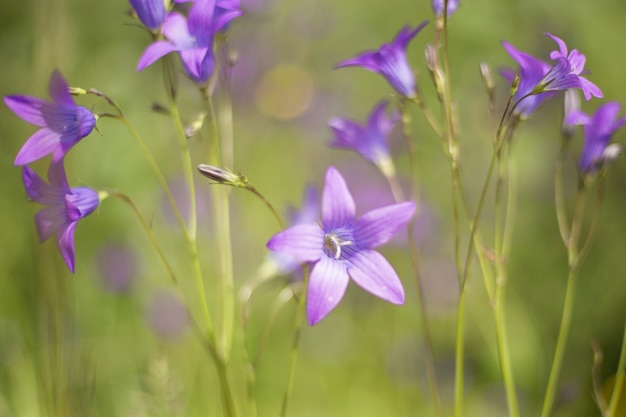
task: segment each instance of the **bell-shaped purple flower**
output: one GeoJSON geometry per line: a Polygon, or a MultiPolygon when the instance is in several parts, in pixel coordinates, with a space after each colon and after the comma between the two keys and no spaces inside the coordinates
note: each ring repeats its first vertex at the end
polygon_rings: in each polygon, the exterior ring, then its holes
{"type": "Polygon", "coordinates": [[[329,145],[340,148],[352,149],[359,153],[367,160],[375,164],[384,172],[391,163],[388,141],[388,137],[391,131],[400,119],[400,113],[395,111],[388,115],[386,113],[388,102],[384,100],[377,104],[371,113],[365,126],[349,120],[341,118],[334,118],[329,121],[329,125],[335,136],[335,140],[329,145]]]}
{"type": "Polygon", "coordinates": [[[336,65],[335,68],[340,68],[350,66],[359,66],[371,71],[381,74],[398,93],[407,98],[414,98],[417,94],[414,74],[408,62],[406,54],[406,50],[409,43],[421,30],[428,22],[425,21],[412,30],[408,25],[400,30],[394,39],[390,44],[383,44],[378,51],[365,51],[354,58],[343,61],[336,65]]]}
{"type": "Polygon", "coordinates": [[[92,213],[99,206],[99,197],[97,192],[87,187],[70,188],[67,181],[63,161],[51,163],[48,172],[48,184],[41,178],[28,166],[23,167],[23,180],[26,192],[30,199],[46,206],[36,214],[35,220],[40,243],[55,235],[60,254],[71,272],[74,273],[75,269],[74,235],[76,226],[79,220],[92,213]]]}
{"type": "MultiPolygon", "coordinates": [[[[445,0],[432,0],[432,3],[431,3],[433,11],[437,17],[442,17],[444,13],[445,4],[445,0]]],[[[459,0],[448,0],[447,9],[447,13],[448,17],[453,14],[456,10],[458,6],[459,0]]]]}
{"type": "Polygon", "coordinates": [[[327,170],[322,198],[322,220],[318,223],[295,225],[273,236],[267,245],[271,250],[288,254],[303,262],[312,263],[307,294],[307,315],[310,326],[316,324],[334,309],[344,296],[350,279],[367,291],[380,298],[394,304],[404,304],[404,292],[402,284],[397,274],[387,260],[378,252],[372,249],[388,242],[397,231],[406,225],[415,212],[415,204],[411,202],[400,203],[373,210],[356,219],[354,201],[341,174],[335,168],[331,167],[327,170]]]}
{"type": "Polygon", "coordinates": [[[616,102],[607,102],[597,108],[592,117],[581,111],[573,111],[566,118],[566,122],[570,124],[577,124],[583,126],[584,142],[579,161],[579,168],[583,174],[588,174],[593,173],[598,169],[606,162],[614,158],[615,154],[609,144],[613,134],[626,123],[626,116],[617,119],[620,109],[620,104],[616,102]]]}
{"type": "Polygon", "coordinates": [[[5,96],[4,101],[7,106],[22,119],[29,123],[41,128],[30,137],[22,147],[15,158],[14,165],[25,165],[51,154],[54,161],[59,162],[72,147],[91,132],[95,126],[96,118],[92,112],[84,107],[76,105],[69,92],[67,83],[56,69],[51,76],[49,86],[49,92],[52,102],[34,97],[18,95],[5,96]]]}
{"type": "Polygon", "coordinates": [[[129,0],[139,19],[143,25],[153,31],[159,28],[164,21],[167,13],[164,0],[129,0]]]}

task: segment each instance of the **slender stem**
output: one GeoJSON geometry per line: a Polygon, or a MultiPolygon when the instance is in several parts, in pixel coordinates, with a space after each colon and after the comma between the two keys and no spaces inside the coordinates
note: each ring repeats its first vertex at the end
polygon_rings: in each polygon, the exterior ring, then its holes
{"type": "Polygon", "coordinates": [[[580,259],[578,250],[579,238],[582,225],[582,219],[584,211],[585,193],[585,185],[584,180],[581,180],[576,199],[571,229],[570,237],[567,242],[569,272],[561,322],[553,361],[545,394],[541,417],[549,417],[552,411],[565,349],[570,328],[575,297],[578,267],[580,259]]]}
{"type": "Polygon", "coordinates": [[[464,348],[465,340],[464,336],[465,306],[466,292],[463,286],[461,289],[458,303],[457,316],[456,343],[455,348],[455,362],[456,366],[455,371],[455,389],[454,412],[454,417],[460,417],[463,413],[463,398],[464,386],[463,382],[464,372],[464,348]]]}
{"type": "Polygon", "coordinates": [[[623,389],[626,376],[626,322],[625,324],[622,346],[617,370],[615,376],[615,382],[612,393],[607,414],[606,413],[606,417],[615,417],[617,412],[618,407],[623,389]]]}
{"type": "Polygon", "coordinates": [[[294,379],[295,379],[295,371],[298,355],[299,344],[304,316],[304,312],[306,303],[306,292],[308,287],[309,273],[308,265],[304,265],[303,268],[304,281],[303,279],[303,290],[298,300],[298,301],[294,324],[294,333],[291,352],[289,359],[287,382],[281,408],[280,417],[286,417],[289,400],[292,392],[294,379]]]}
{"type": "Polygon", "coordinates": [[[563,139],[559,154],[557,158],[555,172],[555,201],[557,221],[561,237],[564,244],[566,244],[569,239],[569,230],[567,216],[567,212],[565,204],[563,180],[563,164],[565,156],[565,149],[566,143],[563,139]]]}
{"type": "Polygon", "coordinates": [[[272,214],[278,225],[280,229],[285,229],[284,225],[280,216],[276,210],[270,202],[266,199],[264,195],[259,192],[256,188],[249,184],[247,184],[245,188],[259,198],[269,210],[272,214]]]}
{"type": "MultiPolygon", "coordinates": [[[[418,303],[418,307],[420,314],[420,320],[424,342],[425,363],[428,377],[429,387],[435,410],[437,416],[443,416],[436,374],[430,329],[427,318],[421,276],[419,269],[419,253],[415,241],[415,222],[418,215],[417,213],[407,226],[407,233],[409,244],[411,262],[414,272],[416,283],[416,292],[418,303]]],[[[415,149],[411,140],[410,123],[410,119],[405,101],[400,103],[402,115],[403,136],[406,144],[408,153],[412,184],[412,198],[418,204],[419,202],[417,171],[415,159],[415,149]]],[[[397,177],[390,177],[391,171],[387,169],[386,176],[391,185],[397,183],[397,177]]],[[[398,184],[397,189],[401,190],[398,184]]],[[[419,214],[419,209],[415,211],[419,214]]]]}

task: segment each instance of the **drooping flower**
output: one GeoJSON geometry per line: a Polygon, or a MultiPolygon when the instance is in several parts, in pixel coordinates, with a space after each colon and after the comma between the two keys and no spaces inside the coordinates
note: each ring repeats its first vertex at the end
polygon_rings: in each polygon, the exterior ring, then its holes
{"type": "Polygon", "coordinates": [[[76,105],[68,90],[68,85],[60,73],[56,69],[51,76],[49,84],[49,92],[52,102],[34,97],[19,95],[4,96],[4,101],[7,106],[22,119],[29,123],[41,128],[30,137],[22,147],[15,158],[14,165],[25,165],[51,154],[54,162],[59,162],[72,147],[91,132],[95,126],[96,118],[93,113],[84,107],[76,105]]]}
{"type": "Polygon", "coordinates": [[[52,236],[56,237],[57,244],[62,257],[71,272],[74,273],[75,269],[74,235],[76,226],[79,220],[92,213],[99,206],[99,196],[97,192],[87,187],[70,188],[67,181],[63,161],[51,163],[48,172],[48,184],[41,178],[28,166],[23,167],[23,180],[26,192],[30,199],[46,206],[36,214],[35,221],[40,242],[44,242],[52,236]]]}
{"type": "MultiPolygon", "coordinates": [[[[444,12],[445,5],[444,4],[445,0],[432,0],[432,8],[436,16],[439,17],[443,16],[444,12]]],[[[447,9],[447,13],[448,17],[453,14],[456,10],[458,6],[459,0],[448,0],[447,9]]]]}
{"type": "Polygon", "coordinates": [[[186,17],[179,13],[173,12],[168,15],[162,26],[162,32],[167,39],[154,42],[145,50],[138,63],[137,70],[140,71],[171,52],[178,52],[180,56],[187,74],[193,81],[201,84],[206,83],[212,74],[214,69],[213,42],[215,34],[237,16],[241,15],[241,11],[235,8],[233,1],[195,0],[186,17]]]}
{"type": "Polygon", "coordinates": [[[559,45],[559,50],[550,52],[550,58],[554,60],[565,59],[569,63],[570,69],[570,74],[577,76],[580,90],[581,89],[586,100],[588,100],[593,96],[599,98],[603,97],[602,91],[593,83],[579,74],[585,73],[584,68],[586,60],[586,57],[577,50],[573,48],[568,54],[568,49],[563,40],[547,32],[546,35],[555,41],[559,45]]]}
{"type": "Polygon", "coordinates": [[[409,43],[421,30],[428,22],[424,21],[413,30],[408,26],[401,29],[390,44],[383,44],[378,51],[365,51],[354,58],[343,61],[336,65],[335,68],[340,68],[350,66],[359,66],[382,75],[398,93],[407,98],[412,98],[417,95],[414,74],[408,62],[406,54],[406,49],[409,43]]]}
{"type": "Polygon", "coordinates": [[[371,113],[365,126],[349,120],[341,118],[334,118],[329,121],[329,125],[335,136],[335,140],[329,145],[340,148],[352,149],[359,153],[367,160],[378,166],[384,173],[392,163],[389,150],[388,137],[391,131],[400,119],[400,115],[396,110],[389,115],[385,114],[388,102],[384,100],[377,104],[371,113]]]}
{"type": "Polygon", "coordinates": [[[620,109],[620,104],[616,102],[607,102],[597,108],[592,117],[581,111],[573,111],[567,117],[567,122],[571,124],[583,125],[584,141],[582,151],[579,160],[579,168],[582,173],[587,174],[593,173],[605,163],[615,158],[616,154],[615,149],[619,151],[622,147],[615,148],[609,145],[612,135],[621,127],[626,123],[626,116],[617,119],[620,109]]]}
{"type": "Polygon", "coordinates": [[[373,249],[389,241],[398,230],[407,224],[415,212],[415,204],[411,202],[400,203],[373,210],[356,219],[354,201],[341,174],[335,168],[331,167],[327,169],[322,199],[322,220],[318,223],[295,225],[273,236],[267,245],[271,250],[288,254],[303,262],[312,263],[307,294],[307,315],[310,326],[316,324],[338,305],[345,293],[350,279],[367,291],[380,298],[394,304],[402,304],[404,300],[404,291],[399,277],[387,260],[378,252],[373,249]]]}
{"type": "Polygon", "coordinates": [[[164,0],[129,0],[139,19],[143,25],[153,31],[159,28],[164,21],[167,13],[164,0]]]}

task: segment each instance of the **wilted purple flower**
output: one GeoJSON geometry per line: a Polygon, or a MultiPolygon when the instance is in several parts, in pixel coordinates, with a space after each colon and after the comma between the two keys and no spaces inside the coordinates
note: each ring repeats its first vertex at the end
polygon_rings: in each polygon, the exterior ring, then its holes
{"type": "Polygon", "coordinates": [[[408,98],[412,98],[416,96],[415,78],[412,70],[407,61],[406,50],[408,44],[421,30],[428,22],[425,21],[412,30],[408,25],[401,29],[390,44],[383,44],[378,51],[365,51],[354,58],[343,61],[337,64],[335,68],[340,68],[350,66],[359,66],[382,75],[398,93],[408,98]]]}
{"type": "MultiPolygon", "coordinates": [[[[439,17],[443,16],[444,12],[445,4],[444,6],[445,0],[432,0],[432,8],[436,16],[439,17]]],[[[448,0],[447,9],[447,13],[448,17],[453,13],[454,13],[458,6],[459,0],[448,0]]]]}
{"type": "Polygon", "coordinates": [[[327,170],[322,199],[322,218],[320,223],[295,225],[273,236],[267,245],[271,250],[288,254],[303,262],[313,262],[307,293],[307,315],[310,326],[316,324],[338,305],[346,290],[350,278],[365,290],[393,304],[402,304],[404,300],[404,292],[401,281],[391,265],[381,254],[373,249],[389,241],[393,235],[409,221],[415,210],[415,204],[411,202],[396,204],[371,211],[356,219],[354,201],[341,174],[335,168],[331,167],[327,170]]]}
{"type": "Polygon", "coordinates": [[[571,50],[568,54],[568,49],[563,40],[547,32],[546,35],[555,41],[559,45],[559,50],[550,52],[550,58],[554,60],[565,59],[569,63],[570,69],[570,74],[576,75],[579,83],[579,88],[581,89],[586,100],[589,100],[592,96],[602,98],[604,93],[593,83],[580,75],[580,74],[585,73],[584,68],[586,60],[585,56],[575,49],[571,50]]]}
{"type": "Polygon", "coordinates": [[[329,125],[335,135],[335,139],[330,145],[334,147],[352,149],[359,153],[367,160],[375,164],[385,173],[391,163],[391,159],[387,140],[389,134],[393,128],[400,119],[400,114],[395,110],[388,116],[385,111],[389,102],[383,100],[376,105],[369,116],[367,125],[363,126],[355,122],[346,119],[338,118],[334,118],[329,121],[329,125]]]}
{"type": "Polygon", "coordinates": [[[138,17],[144,26],[154,31],[162,24],[166,17],[165,0],[129,0],[138,17]]]}
{"type": "Polygon", "coordinates": [[[87,187],[70,188],[67,181],[62,161],[51,163],[48,172],[48,184],[43,180],[28,166],[23,167],[23,182],[29,198],[47,207],[36,213],[35,220],[40,243],[55,235],[58,247],[62,257],[73,274],[75,270],[74,234],[76,226],[79,220],[92,213],[99,206],[99,197],[97,192],[87,187]]]}
{"type": "Polygon", "coordinates": [[[49,92],[52,103],[39,98],[19,95],[5,96],[4,101],[7,106],[23,120],[41,128],[30,137],[22,147],[15,158],[14,165],[25,165],[51,154],[54,162],[59,162],[73,146],[92,131],[96,123],[96,119],[93,113],[84,107],[76,105],[68,90],[68,85],[60,73],[56,69],[51,76],[49,84],[49,92]]]}
{"type": "Polygon", "coordinates": [[[620,104],[616,102],[607,102],[597,108],[597,110],[592,117],[581,111],[573,111],[567,117],[567,122],[571,124],[576,124],[583,125],[584,139],[583,147],[579,161],[579,167],[582,172],[586,174],[594,172],[608,160],[614,159],[615,153],[609,145],[612,135],[621,127],[626,123],[626,116],[617,119],[620,109],[620,104]]]}

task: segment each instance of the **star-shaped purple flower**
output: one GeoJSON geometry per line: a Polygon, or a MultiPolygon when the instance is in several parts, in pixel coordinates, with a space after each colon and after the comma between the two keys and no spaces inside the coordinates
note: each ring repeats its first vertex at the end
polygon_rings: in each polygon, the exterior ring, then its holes
{"type": "Polygon", "coordinates": [[[320,224],[303,224],[293,226],[273,236],[267,245],[271,250],[288,254],[303,262],[311,262],[312,266],[307,293],[307,313],[309,324],[314,326],[336,307],[344,295],[350,278],[358,285],[374,295],[394,304],[402,304],[404,300],[404,292],[402,284],[397,274],[387,260],[378,252],[373,249],[389,241],[398,230],[406,225],[415,212],[415,204],[411,202],[400,203],[373,210],[356,219],[354,201],[341,174],[335,168],[331,167],[327,170],[322,199],[322,218],[320,224]]]}
{"type": "MultiPolygon", "coordinates": [[[[191,7],[187,18],[179,13],[174,12],[169,14],[162,25],[162,32],[168,40],[155,41],[145,50],[138,63],[137,70],[140,71],[152,64],[162,57],[172,52],[178,52],[180,56],[187,74],[193,81],[201,84],[206,83],[213,73],[214,68],[213,41],[215,34],[233,19],[242,13],[238,10],[231,10],[217,5],[215,0],[196,0],[191,7]]],[[[223,2],[227,8],[233,6],[232,1],[223,2]]]]}
{"type": "Polygon", "coordinates": [[[139,19],[143,24],[146,27],[153,31],[157,30],[165,19],[167,12],[165,6],[165,2],[162,0],[129,0],[139,19]]]}
{"type": "Polygon", "coordinates": [[[49,154],[53,154],[53,161],[60,161],[69,151],[72,147],[91,132],[95,126],[96,119],[93,113],[84,107],[76,105],[68,90],[68,85],[60,73],[55,70],[51,76],[49,84],[49,92],[52,102],[34,97],[19,95],[4,96],[4,101],[7,106],[22,119],[29,123],[41,128],[30,137],[22,147],[15,158],[14,165],[25,165],[44,157],[49,154]]]}
{"type": "Polygon", "coordinates": [[[382,75],[398,93],[407,98],[412,98],[416,96],[416,86],[414,74],[408,62],[406,54],[406,50],[409,43],[421,30],[428,22],[426,20],[413,30],[408,26],[401,29],[390,44],[383,44],[378,51],[365,51],[354,58],[343,61],[336,65],[335,68],[340,68],[350,66],[359,66],[382,75]]]}
{"type": "MultiPolygon", "coordinates": [[[[445,5],[444,4],[444,0],[432,0],[432,8],[436,16],[439,17],[443,16],[444,12],[445,5]]],[[[448,0],[447,13],[448,17],[453,13],[454,13],[458,6],[459,0],[448,0]]]]}
{"type": "Polygon", "coordinates": [[[67,182],[66,176],[62,161],[50,164],[48,174],[48,184],[41,178],[28,166],[23,167],[23,182],[29,198],[47,207],[36,213],[35,220],[40,243],[55,235],[58,247],[62,257],[71,272],[74,273],[75,267],[74,235],[76,226],[79,220],[92,213],[99,206],[99,197],[97,192],[87,187],[70,188],[67,182]]]}
{"type": "Polygon", "coordinates": [[[609,145],[612,135],[626,123],[626,116],[617,119],[620,109],[620,104],[616,102],[607,102],[597,108],[592,117],[581,111],[574,111],[567,115],[566,122],[570,124],[577,124],[583,126],[584,138],[584,142],[579,161],[579,169],[585,174],[593,173],[607,161],[614,158],[615,154],[611,149],[609,145]]]}
{"type": "Polygon", "coordinates": [[[335,140],[329,145],[338,148],[352,149],[359,153],[367,160],[375,164],[385,173],[391,163],[388,142],[388,137],[391,131],[400,119],[400,113],[394,110],[389,116],[385,113],[388,103],[385,99],[377,104],[371,113],[368,119],[367,125],[363,126],[353,121],[341,118],[333,118],[329,121],[329,125],[335,136],[335,140]]]}

